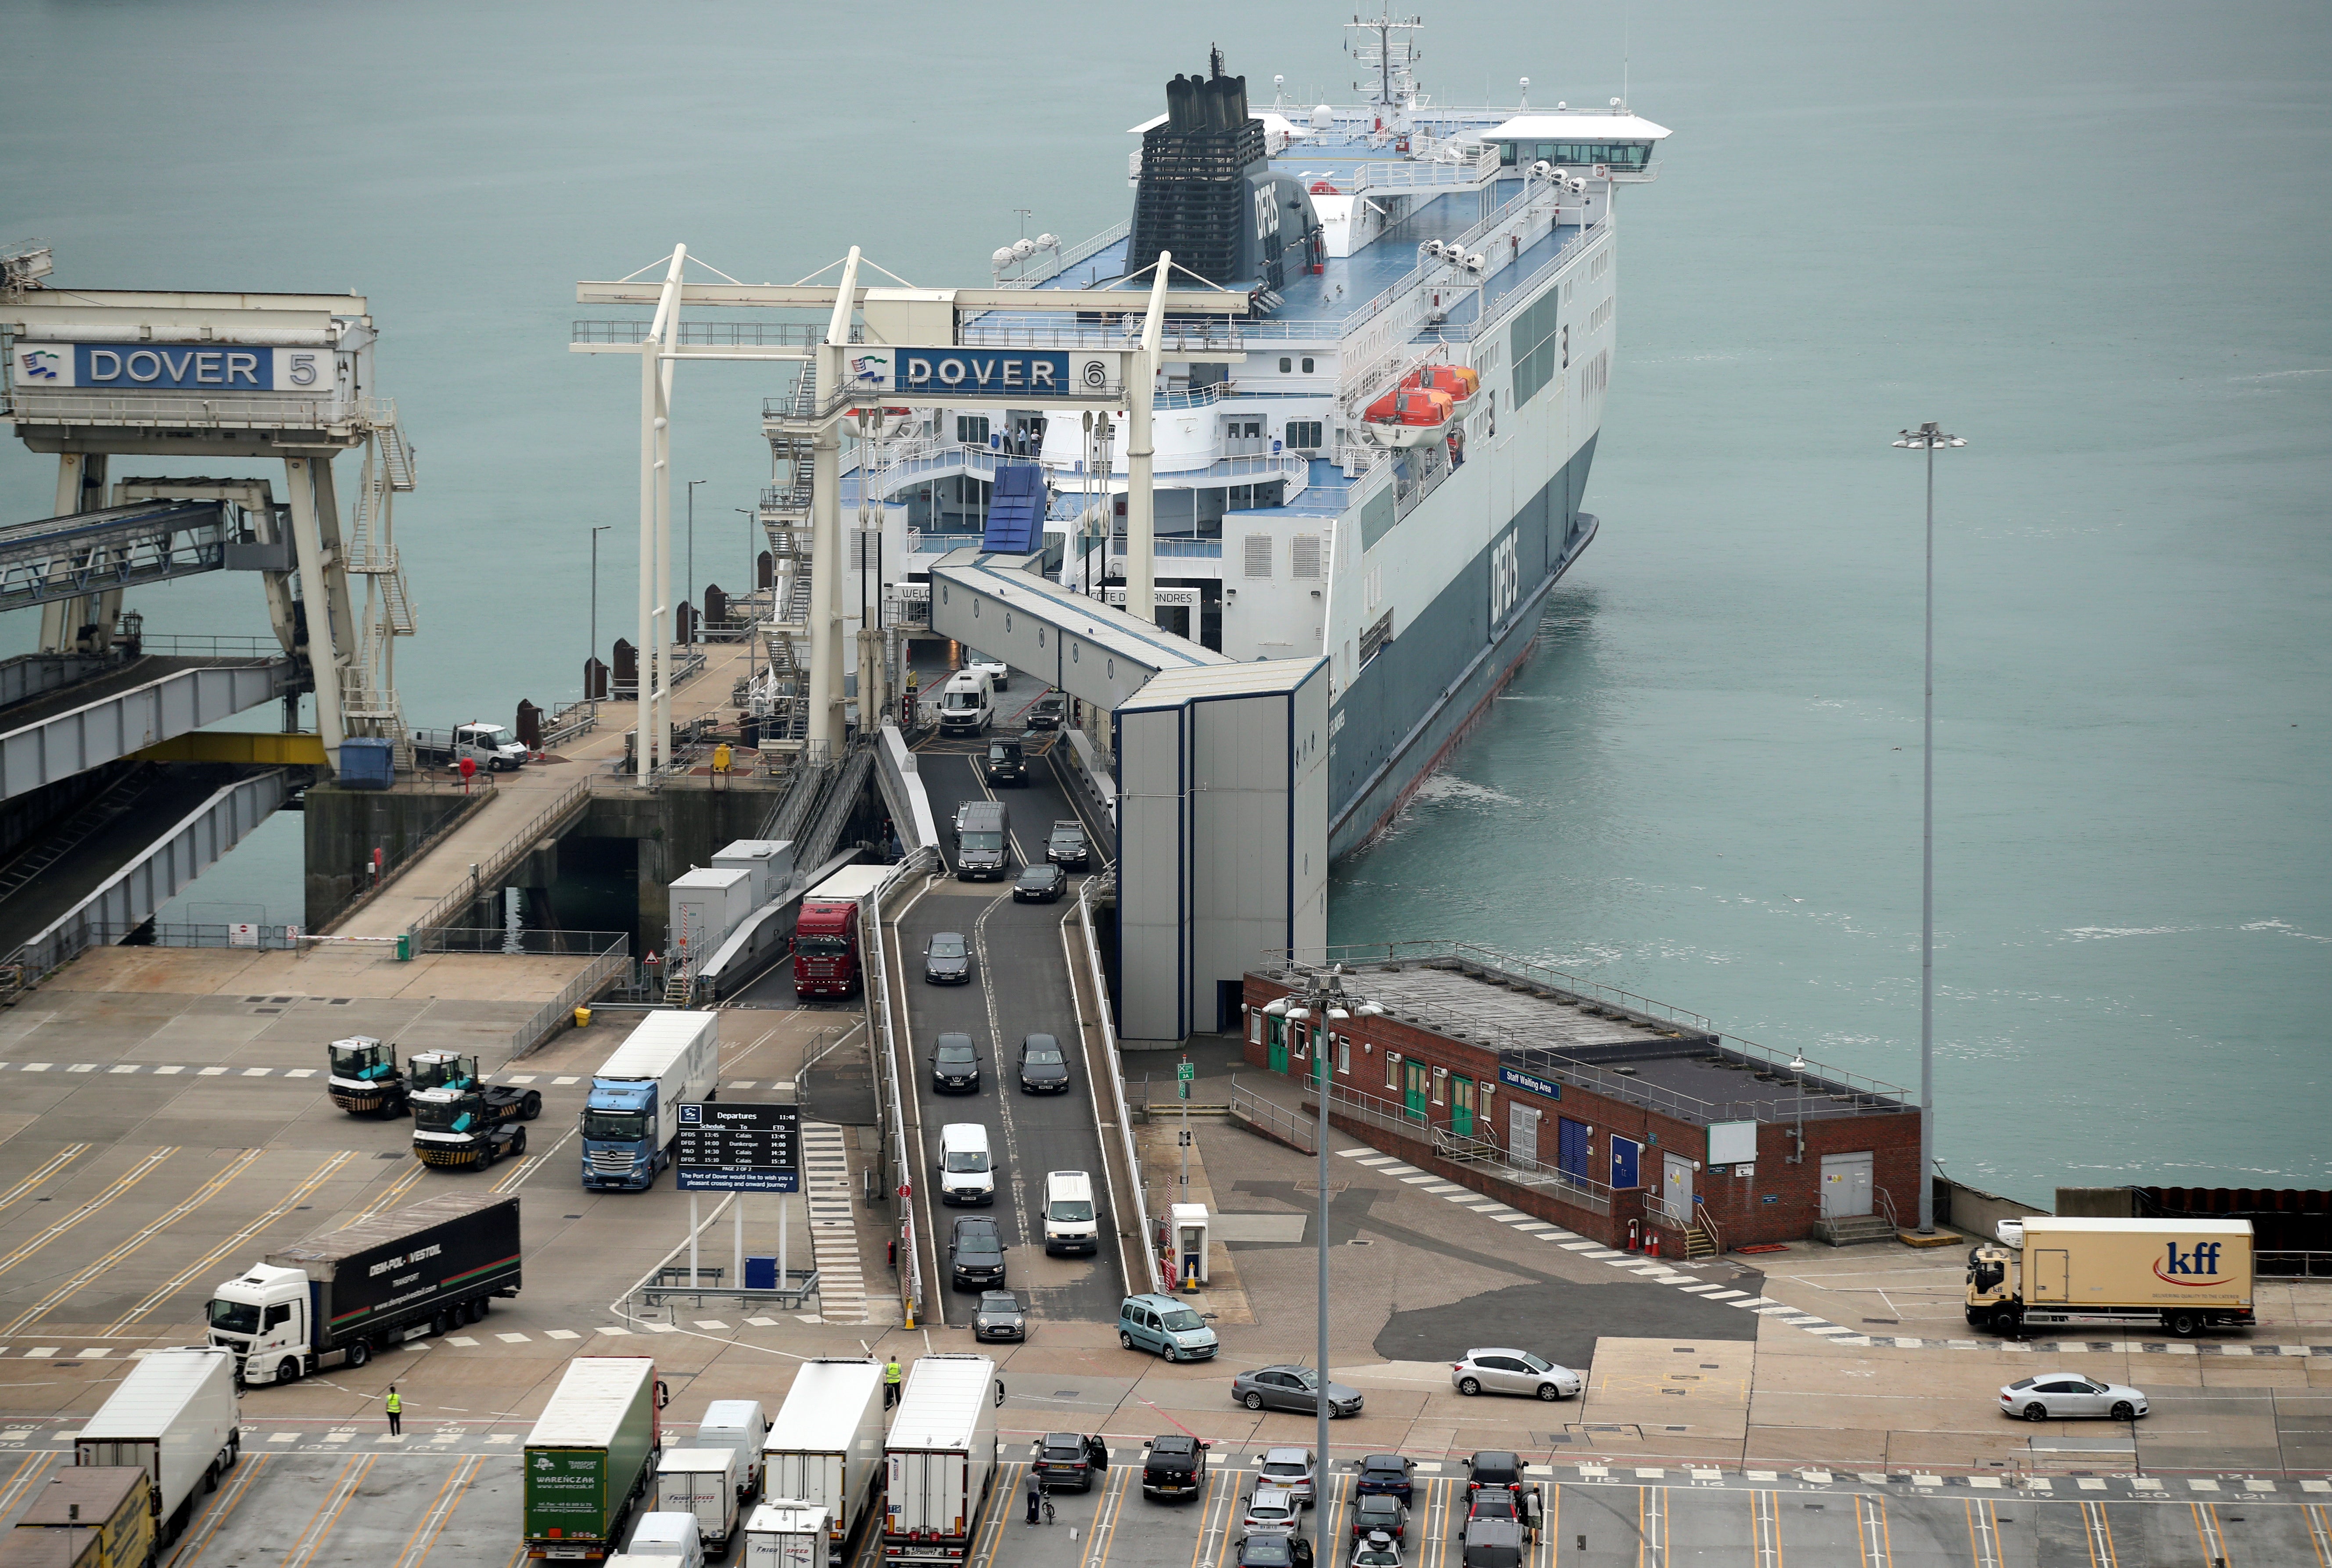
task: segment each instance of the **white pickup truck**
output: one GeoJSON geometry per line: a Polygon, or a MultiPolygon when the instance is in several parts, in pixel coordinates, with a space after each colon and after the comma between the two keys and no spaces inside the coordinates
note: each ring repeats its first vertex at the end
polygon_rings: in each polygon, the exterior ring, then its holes
{"type": "Polygon", "coordinates": [[[505,726],[482,721],[474,721],[450,728],[419,729],[413,733],[412,745],[416,755],[454,768],[466,756],[483,771],[516,771],[529,761],[530,752],[505,726]]]}

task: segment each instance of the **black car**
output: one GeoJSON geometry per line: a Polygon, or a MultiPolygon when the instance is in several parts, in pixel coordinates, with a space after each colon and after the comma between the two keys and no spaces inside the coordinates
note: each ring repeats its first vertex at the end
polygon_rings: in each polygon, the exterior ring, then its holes
{"type": "Polygon", "coordinates": [[[1193,1497],[1202,1494],[1205,1487],[1204,1464],[1208,1444],[1186,1434],[1167,1434],[1150,1440],[1144,1459],[1141,1484],[1144,1495],[1161,1498],[1193,1497]]]}
{"type": "Polygon", "coordinates": [[[1494,1487],[1486,1487],[1468,1492],[1465,1514],[1458,1525],[1460,1532],[1466,1525],[1479,1519],[1505,1519],[1514,1521],[1527,1534],[1533,1529],[1524,1493],[1494,1487]]]}
{"type": "Polygon", "coordinates": [[[1036,1445],[1030,1467],[1046,1491],[1074,1488],[1081,1492],[1090,1489],[1096,1473],[1107,1470],[1108,1449],[1103,1438],[1067,1432],[1047,1432],[1036,1445]]]}
{"type": "Polygon", "coordinates": [[[1467,1484],[1469,1493],[1486,1488],[1500,1488],[1517,1493],[1523,1490],[1524,1483],[1523,1460],[1512,1451],[1485,1450],[1474,1452],[1469,1458],[1467,1484]]]}
{"type": "Polygon", "coordinates": [[[1355,1496],[1386,1495],[1398,1497],[1405,1504],[1413,1502],[1412,1478],[1415,1461],[1396,1454],[1373,1454],[1362,1458],[1356,1465],[1355,1496]]]}
{"type": "Polygon", "coordinates": [[[1056,864],[1047,862],[1026,866],[1017,880],[1013,891],[1014,901],[1055,902],[1062,897],[1067,886],[1067,874],[1056,864]]]}
{"type": "Polygon", "coordinates": [[[980,1058],[971,1038],[968,1033],[944,1032],[938,1036],[931,1060],[932,1089],[936,1092],[958,1092],[977,1094],[980,1089],[980,1058]]]}
{"type": "Polygon", "coordinates": [[[1470,1523],[1465,1530],[1458,1568],[1520,1568],[1530,1551],[1520,1526],[1514,1521],[1486,1517],[1470,1523]]]}
{"type": "Polygon", "coordinates": [[[1387,1494],[1377,1494],[1357,1498],[1351,1517],[1352,1533],[1356,1539],[1374,1534],[1383,1534],[1397,1541],[1405,1540],[1409,1506],[1397,1497],[1387,1494]]]}
{"type": "Polygon", "coordinates": [[[1235,1568],[1312,1568],[1313,1552],[1309,1537],[1299,1535],[1268,1533],[1247,1535],[1238,1542],[1235,1568]]]}
{"type": "Polygon", "coordinates": [[[1067,868],[1084,870],[1090,864],[1090,843],[1083,825],[1075,820],[1057,820],[1053,823],[1047,845],[1047,858],[1052,863],[1067,868]]]}
{"type": "Polygon", "coordinates": [[[1066,700],[1059,692],[1047,692],[1036,702],[1025,719],[1028,729],[1057,730],[1061,728],[1066,718],[1066,700]]]}
{"type": "Polygon", "coordinates": [[[1065,1093],[1070,1087],[1070,1074],[1064,1054],[1056,1037],[1042,1033],[1026,1036],[1019,1050],[1018,1070],[1021,1088],[1028,1093],[1065,1093]]]}
{"type": "Polygon", "coordinates": [[[927,942],[924,953],[924,976],[927,983],[945,984],[967,984],[971,977],[972,959],[968,940],[961,933],[934,933],[927,942]]]}
{"type": "Polygon", "coordinates": [[[1016,1297],[1008,1291],[984,1291],[974,1314],[973,1324],[976,1340],[987,1342],[1025,1342],[1027,1337],[1025,1311],[1016,1297]]]}
{"type": "Polygon", "coordinates": [[[996,1220],[985,1217],[962,1217],[955,1221],[949,1250],[951,1284],[958,1290],[1002,1287],[1006,1278],[1006,1259],[996,1220]]]}
{"type": "Polygon", "coordinates": [[[984,774],[987,783],[993,784],[1016,784],[1025,786],[1028,782],[1028,773],[1022,746],[1018,739],[996,738],[989,742],[985,763],[984,774]]]}

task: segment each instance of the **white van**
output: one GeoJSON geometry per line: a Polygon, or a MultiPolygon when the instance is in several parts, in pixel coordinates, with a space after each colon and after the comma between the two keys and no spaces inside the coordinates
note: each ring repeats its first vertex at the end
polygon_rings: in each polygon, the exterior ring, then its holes
{"type": "Polygon", "coordinates": [[[741,1468],[738,1482],[740,1503],[758,1495],[761,1479],[761,1456],[769,1424],[758,1400],[716,1400],[710,1402],[695,1433],[693,1447],[731,1449],[737,1453],[741,1468]]]}
{"type": "Polygon", "coordinates": [[[941,690],[938,700],[940,722],[942,733],[976,733],[989,728],[996,714],[993,679],[983,670],[967,669],[952,674],[941,690]]]}
{"type": "Polygon", "coordinates": [[[1045,1250],[1048,1255],[1097,1252],[1099,1232],[1091,1178],[1086,1172],[1071,1170],[1047,1173],[1044,1196],[1045,1250]]]}
{"type": "Polygon", "coordinates": [[[942,1202],[951,1204],[989,1204],[995,1198],[994,1172],[987,1127],[980,1124],[947,1124],[941,1133],[940,1186],[942,1202]]]}
{"type": "Polygon", "coordinates": [[[679,1568],[703,1568],[704,1555],[700,1524],[694,1513],[649,1511],[639,1515],[626,1553],[635,1559],[651,1559],[677,1564],[679,1568]]]}

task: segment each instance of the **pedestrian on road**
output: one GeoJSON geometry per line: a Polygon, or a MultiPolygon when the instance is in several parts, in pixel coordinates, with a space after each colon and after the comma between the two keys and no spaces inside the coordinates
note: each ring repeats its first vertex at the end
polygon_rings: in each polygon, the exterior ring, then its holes
{"type": "Polygon", "coordinates": [[[898,1401],[903,1371],[894,1354],[887,1360],[884,1372],[885,1410],[891,1409],[898,1401]]]}
{"type": "Polygon", "coordinates": [[[385,1397],[384,1407],[388,1421],[391,1435],[401,1435],[402,1401],[394,1385],[390,1385],[385,1397]]]}

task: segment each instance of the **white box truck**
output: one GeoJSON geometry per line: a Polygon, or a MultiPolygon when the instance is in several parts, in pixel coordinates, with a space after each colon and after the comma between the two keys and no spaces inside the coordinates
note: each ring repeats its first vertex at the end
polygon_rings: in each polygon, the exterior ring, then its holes
{"type": "Polygon", "coordinates": [[[919,1358],[909,1371],[885,1445],[886,1488],[883,1545],[886,1561],[967,1563],[999,1470],[998,1411],[1003,1391],[990,1357],[968,1354],[940,1354],[919,1358]]]}
{"type": "Polygon", "coordinates": [[[669,941],[674,964],[711,955],[754,909],[751,871],[744,869],[717,869],[693,868],[667,885],[669,941]]]}
{"type": "Polygon", "coordinates": [[[2089,1320],[2161,1326],[2174,1336],[2189,1337],[2208,1327],[2254,1324],[2252,1228],[2248,1221],[2082,1218],[2034,1215],[2023,1219],[2021,1250],[1986,1244],[1973,1250],[1967,1268],[1965,1316],[1971,1326],[2012,1335],[2030,1326],[2089,1320]]]}
{"type": "Polygon", "coordinates": [[[744,1531],[745,1549],[741,1568],[827,1568],[831,1520],[828,1509],[785,1502],[760,1505],[747,1520],[744,1531]]]}
{"type": "Polygon", "coordinates": [[[239,1459],[239,1408],[235,1389],[235,1354],[225,1348],[162,1349],[139,1362],[75,1438],[75,1466],[134,1467],[145,1471],[151,1484],[158,1554],[178,1537],[190,1520],[199,1494],[215,1489],[221,1478],[239,1459]]]}
{"type": "Polygon", "coordinates": [[[764,1441],[763,1495],[769,1498],[821,1506],[829,1514],[830,1559],[838,1563],[881,1486],[884,1468],[884,1397],[881,1364],[872,1360],[820,1359],[804,1363],[764,1441]]]}
{"type": "Polygon", "coordinates": [[[710,1555],[719,1555],[736,1528],[740,1502],[739,1459],[731,1448],[667,1448],[658,1461],[655,1502],[656,1512],[691,1514],[697,1519],[701,1540],[710,1555]]]}
{"type": "Polygon", "coordinates": [[[708,1449],[725,1448],[734,1451],[739,1462],[738,1494],[741,1506],[754,1497],[760,1487],[763,1447],[770,1426],[759,1400],[721,1400],[711,1402],[697,1427],[693,1447],[708,1449]]]}
{"type": "Polygon", "coordinates": [[[646,1190],[671,1159],[680,1103],[716,1098],[719,1069],[718,1013],[707,1011],[658,1011],[643,1020],[594,1075],[581,1124],[581,1175],[584,1187],[646,1190]]]}

